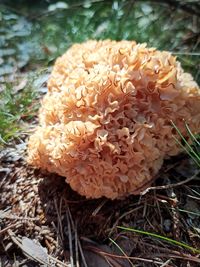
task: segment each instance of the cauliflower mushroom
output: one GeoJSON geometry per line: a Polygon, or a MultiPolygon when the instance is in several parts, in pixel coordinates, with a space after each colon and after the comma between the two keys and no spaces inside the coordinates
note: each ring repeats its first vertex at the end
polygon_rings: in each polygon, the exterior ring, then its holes
{"type": "Polygon", "coordinates": [[[99,41],[92,40],[81,44],[75,44],[63,55],[57,59],[48,83],[48,91],[43,100],[39,115],[39,125],[34,133],[30,138],[28,148],[28,162],[35,166],[63,176],[73,189],[87,198],[98,198],[104,196],[111,199],[119,198],[131,194],[137,194],[151,183],[161,167],[165,158],[179,154],[181,149],[172,136],[179,137],[171,126],[171,120],[175,123],[185,137],[189,137],[183,123],[185,119],[191,129],[195,133],[199,132],[200,126],[200,92],[198,87],[191,75],[184,72],[180,64],[172,54],[165,51],[161,52],[153,48],[147,48],[145,44],[137,44],[133,41],[113,41],[109,40],[99,41]]]}

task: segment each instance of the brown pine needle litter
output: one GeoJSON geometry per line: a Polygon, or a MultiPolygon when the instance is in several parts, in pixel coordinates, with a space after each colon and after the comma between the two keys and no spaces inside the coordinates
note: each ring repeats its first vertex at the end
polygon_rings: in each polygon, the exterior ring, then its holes
{"type": "Polygon", "coordinates": [[[200,203],[200,177],[194,164],[187,156],[183,155],[167,161],[161,171],[154,188],[139,197],[131,196],[125,199],[112,201],[106,199],[88,200],[72,191],[60,176],[40,172],[27,166],[24,160],[26,154],[21,154],[16,162],[12,149],[12,157],[8,148],[0,159],[2,164],[0,195],[0,234],[1,238],[0,245],[0,251],[5,252],[1,256],[2,266],[9,266],[22,262],[30,267],[35,261],[36,266],[85,266],[91,266],[91,256],[96,263],[100,262],[102,267],[109,263],[112,266],[128,266],[130,260],[136,266],[198,266],[200,261],[199,256],[195,251],[200,248],[198,207],[193,203],[200,203]],[[193,251],[170,242],[147,235],[125,231],[117,228],[118,225],[152,233],[184,243],[193,248],[193,251]],[[189,176],[193,177],[186,184],[182,183],[178,186],[168,186],[187,180],[189,176]],[[126,255],[122,254],[115,244],[110,243],[109,236],[126,255]]]}

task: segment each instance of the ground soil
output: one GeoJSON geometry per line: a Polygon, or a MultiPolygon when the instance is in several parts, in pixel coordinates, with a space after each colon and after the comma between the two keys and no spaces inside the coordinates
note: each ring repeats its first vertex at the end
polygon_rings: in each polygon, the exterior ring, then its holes
{"type": "Polygon", "coordinates": [[[130,196],[124,199],[112,201],[107,199],[88,200],[72,191],[66,183],[64,178],[56,175],[43,172],[30,167],[26,162],[26,145],[24,141],[19,144],[5,148],[1,151],[0,190],[0,244],[1,266],[128,266],[166,266],[199,266],[200,259],[196,250],[200,247],[199,228],[199,199],[200,192],[199,173],[195,166],[185,154],[167,161],[152,187],[140,196],[130,196]],[[194,250],[179,246],[170,242],[166,242],[161,239],[144,234],[125,231],[117,227],[120,226],[129,227],[139,229],[164,236],[191,246],[194,250]]]}

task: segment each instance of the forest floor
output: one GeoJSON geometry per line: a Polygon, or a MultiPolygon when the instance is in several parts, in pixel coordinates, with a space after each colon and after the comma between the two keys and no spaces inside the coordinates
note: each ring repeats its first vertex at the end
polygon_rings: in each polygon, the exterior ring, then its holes
{"type": "Polygon", "coordinates": [[[140,1],[93,1],[89,2],[65,1],[57,1],[38,3],[28,5],[22,0],[18,5],[12,1],[2,1],[0,15],[0,151],[0,266],[77,266],[91,267],[124,266],[156,266],[179,267],[200,266],[200,170],[186,153],[166,160],[154,184],[147,190],[139,195],[113,201],[104,198],[96,200],[88,200],[72,191],[62,177],[39,171],[26,164],[26,145],[27,139],[37,123],[37,111],[42,97],[47,91],[46,83],[55,58],[63,53],[72,43],[92,39],[133,39],[139,42],[147,42],[149,46],[172,51],[178,58],[185,69],[192,73],[198,83],[200,79],[199,57],[200,53],[200,41],[198,5],[197,0],[188,5],[185,1],[173,1],[177,5],[140,1]]]}

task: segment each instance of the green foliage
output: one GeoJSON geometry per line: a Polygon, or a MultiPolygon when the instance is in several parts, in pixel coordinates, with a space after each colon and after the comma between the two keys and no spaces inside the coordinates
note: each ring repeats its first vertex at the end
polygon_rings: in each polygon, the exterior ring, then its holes
{"type": "Polygon", "coordinates": [[[119,229],[123,230],[140,234],[151,237],[159,239],[163,241],[171,244],[172,245],[178,246],[186,249],[193,252],[194,253],[199,254],[200,252],[200,250],[192,247],[182,242],[180,242],[170,238],[157,234],[156,234],[149,232],[141,230],[131,228],[127,227],[118,226],[119,229]]]}
{"type": "Polygon", "coordinates": [[[24,89],[17,92],[13,91],[13,83],[4,83],[4,90],[0,92],[0,146],[8,141],[13,137],[17,137],[21,129],[22,124],[24,120],[30,120],[34,116],[39,104],[33,101],[36,97],[36,92],[33,88],[32,83],[32,78],[29,82],[24,89]]]}
{"type": "MultiPolygon", "coordinates": [[[[140,42],[147,42],[148,46],[153,46],[159,49],[172,51],[182,63],[185,70],[191,72],[196,80],[200,83],[199,61],[198,57],[200,52],[199,31],[199,26],[200,18],[191,12],[186,12],[182,9],[189,9],[197,10],[196,5],[199,4],[195,1],[180,1],[171,1],[171,6],[162,1],[156,3],[152,1],[109,0],[66,1],[15,1],[7,0],[1,2],[0,7],[0,84],[5,82],[4,77],[11,78],[13,73],[17,74],[21,72],[37,71],[42,67],[52,65],[53,61],[66,50],[69,46],[75,42],[82,42],[88,39],[106,39],[106,38],[118,40],[125,39],[140,42]]],[[[3,86],[7,88],[5,92],[1,92],[1,127],[1,137],[7,140],[18,131],[20,118],[25,111],[15,105],[16,101],[23,101],[23,96],[25,102],[29,99],[33,100],[32,91],[32,86],[29,87],[30,92],[20,92],[18,97],[12,90],[12,85],[8,83],[3,86]],[[14,127],[9,127],[12,123],[14,127]]],[[[27,107],[30,102],[23,104],[27,107]]]]}
{"type": "MultiPolygon", "coordinates": [[[[90,39],[112,39],[119,40],[123,39],[134,40],[138,42],[147,42],[149,46],[153,46],[159,49],[178,52],[177,56],[187,70],[193,73],[196,79],[199,81],[198,55],[200,46],[198,40],[198,27],[199,19],[195,16],[186,13],[179,9],[173,9],[163,3],[132,1],[118,1],[98,1],[97,2],[87,1],[87,4],[71,4],[70,0],[68,5],[62,8],[51,9],[52,4],[48,7],[51,11],[45,13],[41,16],[35,18],[35,29],[42,32],[43,47],[49,47],[49,54],[45,55],[41,50],[41,58],[51,60],[64,52],[69,46],[75,42],[81,42],[90,39]]],[[[41,38],[36,32],[34,34],[35,38],[41,38]]]]}
{"type": "Polygon", "coordinates": [[[185,12],[177,6],[169,6],[163,1],[157,3],[146,1],[115,0],[109,1],[71,1],[66,1],[40,2],[30,5],[24,1],[22,6],[10,6],[2,5],[0,20],[1,28],[0,49],[5,53],[11,51],[5,49],[12,49],[12,55],[10,55],[9,60],[14,58],[18,68],[26,66],[33,67],[40,65],[48,64],[58,56],[62,54],[69,46],[75,42],[81,42],[90,39],[112,39],[119,40],[123,39],[134,40],[138,42],[147,42],[149,46],[154,46],[160,49],[173,51],[182,62],[187,71],[191,71],[199,82],[199,67],[198,58],[200,45],[198,39],[199,29],[198,25],[200,20],[197,16],[185,12]]]}
{"type": "Polygon", "coordinates": [[[15,13],[0,7],[0,76],[12,73],[17,70],[26,66],[30,60],[30,56],[32,52],[31,46],[29,42],[27,42],[27,38],[31,33],[31,24],[26,18],[15,13]]]}
{"type": "Polygon", "coordinates": [[[182,142],[178,140],[174,135],[174,137],[177,142],[183,149],[193,160],[197,165],[200,169],[200,147],[199,136],[195,136],[190,129],[187,123],[185,123],[185,126],[188,133],[188,135],[192,144],[190,144],[182,134],[181,132],[176,125],[172,122],[171,122],[173,127],[174,127],[181,138],[182,142]]]}

